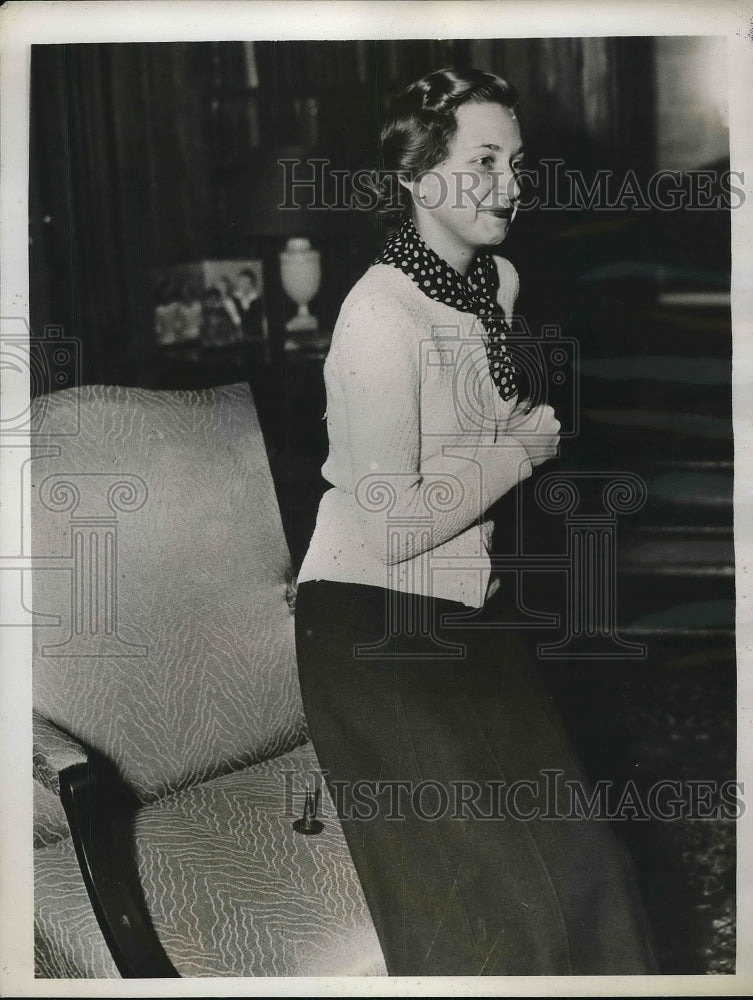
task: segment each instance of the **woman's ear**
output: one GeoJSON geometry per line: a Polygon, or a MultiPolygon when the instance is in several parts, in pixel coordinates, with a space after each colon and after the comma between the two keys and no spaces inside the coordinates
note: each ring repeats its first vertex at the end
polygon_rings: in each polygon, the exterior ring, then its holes
{"type": "Polygon", "coordinates": [[[411,192],[414,203],[425,209],[432,209],[438,207],[447,197],[447,181],[437,170],[431,169],[425,171],[413,179],[408,186],[411,192]]]}
{"type": "Polygon", "coordinates": [[[405,171],[398,172],[398,183],[404,188],[412,193],[413,193],[414,182],[409,173],[405,171]]]}
{"type": "Polygon", "coordinates": [[[427,190],[431,185],[431,170],[411,177],[408,173],[399,174],[399,182],[404,189],[409,191],[413,202],[423,206],[427,198],[427,190]]]}

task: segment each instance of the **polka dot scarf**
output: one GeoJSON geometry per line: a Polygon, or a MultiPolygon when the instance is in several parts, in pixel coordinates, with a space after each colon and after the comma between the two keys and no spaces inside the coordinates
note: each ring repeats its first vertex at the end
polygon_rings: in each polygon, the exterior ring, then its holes
{"type": "Polygon", "coordinates": [[[466,280],[452,268],[421,239],[412,221],[408,219],[388,240],[382,253],[375,262],[394,266],[410,277],[427,296],[463,312],[472,313],[480,318],[486,333],[485,344],[491,377],[502,399],[509,400],[517,393],[520,373],[505,343],[505,334],[511,331],[496,298],[499,282],[498,271],[491,254],[480,254],[466,280]]]}

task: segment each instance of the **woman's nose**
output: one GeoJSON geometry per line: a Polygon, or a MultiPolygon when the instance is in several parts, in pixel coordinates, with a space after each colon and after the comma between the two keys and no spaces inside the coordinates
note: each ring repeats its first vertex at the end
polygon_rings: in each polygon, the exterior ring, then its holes
{"type": "Polygon", "coordinates": [[[517,178],[513,172],[502,170],[494,173],[494,180],[491,197],[494,204],[501,207],[505,207],[516,202],[520,196],[520,188],[517,178]]]}
{"type": "Polygon", "coordinates": [[[520,200],[521,190],[519,180],[516,171],[500,171],[496,176],[496,187],[495,194],[497,202],[501,204],[513,204],[520,200]]]}

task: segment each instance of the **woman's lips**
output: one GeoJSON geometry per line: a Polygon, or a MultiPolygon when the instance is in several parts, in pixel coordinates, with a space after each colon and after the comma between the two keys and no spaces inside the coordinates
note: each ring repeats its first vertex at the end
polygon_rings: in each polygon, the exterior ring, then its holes
{"type": "Polygon", "coordinates": [[[505,208],[489,208],[480,210],[499,219],[511,220],[513,212],[513,210],[510,206],[505,208]]]}

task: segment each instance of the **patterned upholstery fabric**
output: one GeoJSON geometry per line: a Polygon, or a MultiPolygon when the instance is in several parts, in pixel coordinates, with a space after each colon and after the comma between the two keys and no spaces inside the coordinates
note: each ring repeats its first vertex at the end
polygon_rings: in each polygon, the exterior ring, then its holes
{"type": "Polygon", "coordinates": [[[48,846],[70,836],[67,819],[60,798],[47,787],[35,779],[33,785],[33,825],[34,845],[35,849],[48,846]]]}
{"type": "Polygon", "coordinates": [[[69,767],[87,760],[86,751],[74,740],[48,721],[37,712],[33,710],[33,770],[34,778],[57,796],[60,790],[59,783],[59,773],[69,767]]]}
{"type": "Polygon", "coordinates": [[[101,933],[85,888],[71,839],[67,837],[50,846],[34,851],[35,929],[35,976],[43,978],[120,978],[101,933]]]}
{"type": "Polygon", "coordinates": [[[155,929],[176,968],[183,976],[384,975],[381,952],[341,829],[329,802],[324,832],[307,838],[291,830],[302,809],[301,792],[318,765],[306,734],[296,672],[292,610],[296,592],[261,432],[247,386],[232,386],[198,392],[163,392],[110,387],[85,387],[36,400],[34,418],[41,455],[31,462],[34,611],[41,623],[34,628],[35,909],[35,958],[38,977],[118,977],[88,898],[58,796],[58,772],[83,758],[83,747],[96,750],[113,762],[144,804],[133,819],[136,859],[155,929]],[[290,805],[284,796],[291,785],[298,794],[290,805]]]}
{"type": "Polygon", "coordinates": [[[141,809],[135,821],[135,841],[143,889],[155,928],[173,964],[183,976],[285,976],[386,975],[383,957],[333,804],[322,787],[324,832],[309,838],[293,831],[291,822],[301,814],[306,780],[319,770],[310,742],[288,754],[174,795],[141,809]]]}
{"type": "Polygon", "coordinates": [[[170,392],[93,386],[59,392],[35,401],[37,425],[49,431],[35,439],[41,450],[59,453],[32,460],[32,548],[36,567],[33,579],[35,613],[61,617],[34,628],[34,705],[40,713],[114,762],[143,802],[287,751],[306,739],[296,675],[293,623],[286,599],[290,581],[289,558],[262,436],[247,385],[207,390],[170,392]],[[78,431],[57,436],[56,428],[78,431]]]}

